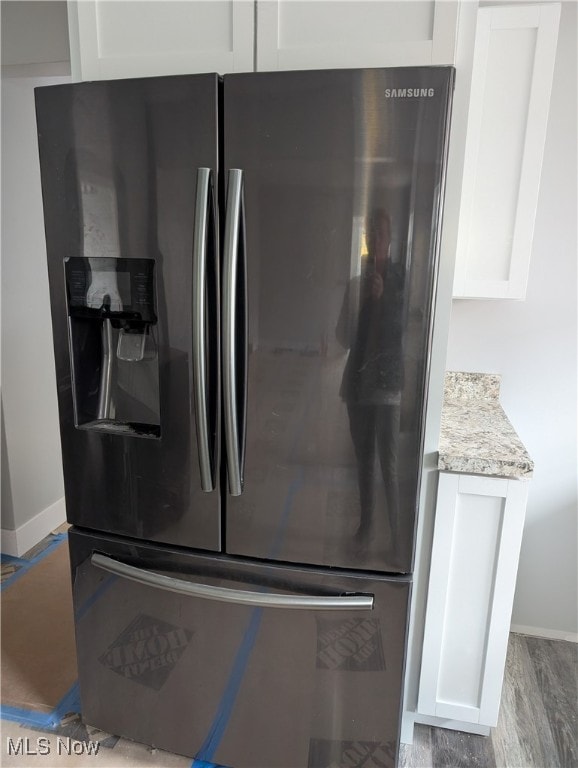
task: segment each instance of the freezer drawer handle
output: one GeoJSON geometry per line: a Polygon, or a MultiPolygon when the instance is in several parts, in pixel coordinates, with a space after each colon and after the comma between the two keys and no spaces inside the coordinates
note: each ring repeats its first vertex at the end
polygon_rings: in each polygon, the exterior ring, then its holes
{"type": "MultiPolygon", "coordinates": [[[[234,497],[242,494],[242,465],[244,450],[244,423],[246,386],[243,386],[241,398],[239,398],[237,386],[240,374],[243,379],[246,373],[246,360],[240,371],[237,364],[242,361],[239,357],[238,340],[241,330],[237,327],[238,299],[238,276],[244,277],[245,261],[244,237],[243,171],[239,169],[230,169],[228,173],[227,201],[224,240],[223,257],[223,371],[224,417],[229,492],[234,497]],[[241,440],[239,436],[239,413],[242,421],[241,440]],[[243,258],[240,264],[239,254],[242,250],[243,258]],[[240,413],[239,406],[243,409],[240,413]]],[[[246,301],[240,308],[246,313],[246,301]]],[[[246,333],[246,316],[245,327],[241,331],[246,333]]],[[[246,348],[246,337],[243,344],[246,348]]]]}
{"type": "Polygon", "coordinates": [[[209,446],[207,407],[206,334],[206,297],[207,283],[206,271],[208,230],[209,222],[208,209],[211,192],[211,168],[198,168],[197,177],[193,254],[193,365],[194,397],[201,484],[202,491],[209,492],[213,491],[213,482],[209,446]]]}
{"type": "Polygon", "coordinates": [[[258,607],[315,610],[372,610],[374,602],[373,594],[350,594],[333,596],[317,595],[294,595],[246,591],[189,582],[126,564],[94,551],[91,558],[92,565],[138,583],[189,596],[224,602],[258,607]]]}

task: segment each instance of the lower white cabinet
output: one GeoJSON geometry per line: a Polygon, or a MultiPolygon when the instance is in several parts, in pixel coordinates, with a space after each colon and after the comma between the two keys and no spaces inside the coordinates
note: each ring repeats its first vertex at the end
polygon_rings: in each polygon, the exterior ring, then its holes
{"type": "Polygon", "coordinates": [[[429,584],[418,703],[416,720],[447,727],[480,733],[497,724],[519,556],[527,498],[528,481],[440,472],[429,584]]]}

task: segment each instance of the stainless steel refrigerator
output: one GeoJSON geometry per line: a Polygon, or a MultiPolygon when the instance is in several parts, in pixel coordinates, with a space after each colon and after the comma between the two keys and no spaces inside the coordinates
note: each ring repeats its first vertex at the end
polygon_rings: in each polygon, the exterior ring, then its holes
{"type": "Polygon", "coordinates": [[[36,89],[36,103],[63,460],[83,719],[99,729],[212,763],[239,768],[316,768],[394,766],[398,754],[402,688],[422,450],[423,427],[453,69],[436,67],[181,76],[73,84],[36,89]]]}

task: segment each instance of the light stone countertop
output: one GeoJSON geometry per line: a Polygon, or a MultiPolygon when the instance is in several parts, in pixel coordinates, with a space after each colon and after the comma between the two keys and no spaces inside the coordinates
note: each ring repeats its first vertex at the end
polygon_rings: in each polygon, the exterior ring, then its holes
{"type": "Polygon", "coordinates": [[[521,479],[532,476],[534,464],[499,403],[500,376],[492,374],[450,372],[446,374],[439,450],[438,469],[469,474],[479,474],[521,479]]]}

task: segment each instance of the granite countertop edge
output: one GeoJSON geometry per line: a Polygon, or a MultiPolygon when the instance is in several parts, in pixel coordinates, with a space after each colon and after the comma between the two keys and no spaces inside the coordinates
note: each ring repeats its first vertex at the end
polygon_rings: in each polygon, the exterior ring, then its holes
{"type": "Polygon", "coordinates": [[[445,397],[442,415],[438,463],[438,469],[456,473],[519,479],[527,479],[533,476],[534,464],[525,447],[515,431],[498,400],[500,377],[493,374],[447,372],[446,377],[445,397]]]}

